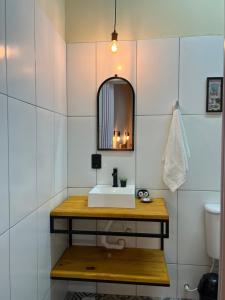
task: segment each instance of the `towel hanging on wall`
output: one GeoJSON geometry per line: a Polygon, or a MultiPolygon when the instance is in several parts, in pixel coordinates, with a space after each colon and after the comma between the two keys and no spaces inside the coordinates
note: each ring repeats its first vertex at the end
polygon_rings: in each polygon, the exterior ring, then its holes
{"type": "Polygon", "coordinates": [[[182,118],[179,107],[179,103],[177,101],[174,107],[171,125],[170,127],[168,139],[163,158],[163,179],[164,183],[168,186],[171,191],[174,192],[186,181],[187,173],[189,168],[188,165],[188,160],[190,157],[190,151],[186,134],[182,118]]]}

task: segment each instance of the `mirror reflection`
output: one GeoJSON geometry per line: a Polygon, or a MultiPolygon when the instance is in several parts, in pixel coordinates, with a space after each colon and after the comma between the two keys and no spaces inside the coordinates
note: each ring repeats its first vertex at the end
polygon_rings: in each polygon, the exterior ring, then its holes
{"type": "Polygon", "coordinates": [[[129,151],[133,150],[134,140],[133,134],[134,130],[134,91],[130,83],[126,80],[122,78],[116,77],[112,77],[105,81],[100,87],[98,93],[98,150],[112,150],[129,151]]]}

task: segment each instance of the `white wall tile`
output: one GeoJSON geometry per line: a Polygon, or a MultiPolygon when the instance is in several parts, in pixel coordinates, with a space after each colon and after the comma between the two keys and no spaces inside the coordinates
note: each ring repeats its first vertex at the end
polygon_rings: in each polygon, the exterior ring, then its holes
{"type": "Polygon", "coordinates": [[[51,197],[53,196],[54,192],[54,115],[52,112],[42,109],[38,108],[37,111],[37,194],[38,204],[41,205],[51,197]]]}
{"type": "Polygon", "coordinates": [[[6,19],[7,49],[7,68],[8,90],[9,95],[16,98],[21,99],[30,103],[35,103],[35,63],[34,40],[34,0],[20,0],[22,1],[7,0],[6,5],[6,9],[7,15],[6,19]]]}
{"type": "MultiPolygon", "coordinates": [[[[130,222],[124,221],[126,222],[120,221],[114,221],[109,231],[116,231],[125,232],[128,228],[129,232],[136,232],[136,222],[132,221],[130,222]]],[[[136,246],[136,238],[132,237],[126,237],[108,236],[107,239],[108,242],[116,245],[119,239],[123,239],[125,242],[125,248],[135,248],[136,246]]],[[[106,221],[98,221],[97,224],[97,229],[101,231],[104,231],[106,226],[108,222],[106,221]]],[[[101,237],[103,236],[98,236],[97,239],[97,244],[98,246],[102,246],[101,237]]]]}
{"type": "Polygon", "coordinates": [[[0,150],[0,197],[1,201],[0,218],[0,234],[9,228],[9,205],[8,182],[8,138],[7,115],[7,97],[0,94],[0,139],[1,143],[0,150]]]}
{"type": "MultiPolygon", "coordinates": [[[[177,193],[173,193],[169,191],[161,190],[153,191],[151,189],[150,193],[153,198],[162,197],[165,199],[169,214],[170,222],[170,226],[169,239],[164,239],[165,245],[165,254],[167,263],[173,264],[177,262],[177,193]]],[[[160,249],[160,239],[142,238],[137,238],[137,247],[142,248],[151,248],[160,249]]],[[[147,222],[137,222],[137,232],[160,232],[160,226],[161,225],[147,222]]]]}
{"type": "Polygon", "coordinates": [[[93,188],[92,187],[90,188],[68,188],[68,196],[79,195],[88,195],[89,191],[93,188]]]}
{"type": "Polygon", "coordinates": [[[102,294],[122,295],[136,295],[136,286],[134,285],[124,284],[120,284],[102,283],[97,283],[97,293],[102,294]]]}
{"type": "Polygon", "coordinates": [[[54,156],[55,162],[54,166],[55,172],[55,193],[57,193],[61,191],[65,188],[67,187],[67,118],[61,115],[57,114],[55,114],[54,121],[54,152],[55,150],[54,156]]]}
{"type": "Polygon", "coordinates": [[[178,297],[181,298],[189,299],[194,300],[198,300],[199,298],[198,292],[190,293],[184,291],[184,286],[187,282],[192,290],[193,289],[197,287],[200,280],[203,274],[207,273],[209,271],[208,267],[204,266],[200,266],[182,265],[178,265],[178,297]]]}
{"type": "Polygon", "coordinates": [[[163,39],[155,39],[138,41],[137,46],[137,113],[140,115],[165,114],[172,114],[172,105],[178,98],[178,77],[179,55],[179,38],[171,38],[167,39],[163,39]]]}
{"type": "MultiPolygon", "coordinates": [[[[68,245],[68,239],[67,235],[57,234],[51,234],[51,267],[53,267],[61,256],[68,245]]],[[[67,198],[67,189],[65,189],[65,190],[58,194],[53,198],[50,201],[50,206],[51,210],[52,210],[61,203],[67,198]]],[[[58,226],[62,225],[66,222],[59,222],[60,224],[57,223],[58,226]]]]}
{"type": "Polygon", "coordinates": [[[1,299],[8,300],[10,300],[10,281],[9,262],[9,231],[0,236],[0,254],[1,252],[0,261],[0,267],[1,265],[0,272],[0,279],[1,277],[0,284],[0,293],[1,299]]]}
{"type": "Polygon", "coordinates": [[[66,88],[66,46],[65,42],[59,34],[58,32],[54,31],[53,38],[53,63],[54,85],[54,99],[55,111],[61,113],[65,115],[67,115],[67,109],[66,88]]]}
{"type": "Polygon", "coordinates": [[[93,187],[96,183],[96,171],[91,168],[91,154],[96,153],[96,118],[92,117],[69,117],[68,122],[68,187],[93,187]]]}
{"type": "Polygon", "coordinates": [[[183,113],[196,114],[204,114],[206,110],[206,77],[223,77],[223,36],[207,36],[205,37],[197,37],[181,38],[180,53],[181,56],[180,61],[180,101],[183,113]]]}
{"type": "Polygon", "coordinates": [[[136,90],[136,41],[119,41],[119,49],[116,54],[111,52],[110,48],[111,42],[98,42],[97,45],[97,87],[99,87],[104,80],[117,74],[118,76],[123,77],[130,81],[133,86],[134,90],[136,90]]]}
{"type": "Polygon", "coordinates": [[[69,284],[68,288],[69,292],[79,292],[92,293],[96,293],[96,285],[98,285],[94,282],[86,282],[72,281],[74,282],[69,282],[69,284]]]}
{"type": "Polygon", "coordinates": [[[6,63],[5,38],[5,0],[0,0],[0,92],[6,93],[7,88],[6,87],[6,63]]]}
{"type": "Polygon", "coordinates": [[[67,44],[67,82],[68,104],[68,116],[96,116],[96,93],[96,45],[93,43],[78,43],[74,44],[67,44]]]}
{"type": "Polygon", "coordinates": [[[187,190],[220,190],[221,156],[221,121],[222,121],[220,116],[207,116],[199,115],[197,116],[184,116],[183,118],[191,153],[191,157],[189,161],[189,169],[188,173],[187,180],[181,188],[187,190]]]}
{"type": "Polygon", "coordinates": [[[53,283],[51,289],[51,300],[60,300],[65,299],[66,293],[67,295],[68,286],[68,282],[66,281],[53,281],[53,283]]]}
{"type": "MultiPolygon", "coordinates": [[[[97,221],[95,220],[75,220],[74,218],[73,223],[73,229],[82,230],[96,230],[97,226],[97,221]]],[[[96,236],[94,235],[73,235],[73,244],[76,245],[84,245],[95,246],[96,244],[96,236]]],[[[68,191],[68,196],[81,195],[88,195],[90,188],[69,188],[68,191]]],[[[78,286],[75,284],[76,287],[80,286],[78,283],[78,286]]]]}
{"type": "Polygon", "coordinates": [[[204,204],[209,203],[215,203],[220,201],[220,192],[185,191],[183,192],[178,192],[178,262],[181,264],[204,265],[209,265],[209,259],[206,251],[205,236],[205,225],[204,208],[204,204]]]}
{"type": "Polygon", "coordinates": [[[39,208],[38,213],[37,211],[38,219],[38,300],[43,300],[45,296],[50,288],[50,274],[49,276],[51,269],[51,248],[50,227],[49,222],[51,207],[49,202],[46,203],[46,204],[39,208]]]}
{"type": "Polygon", "coordinates": [[[9,98],[9,151],[9,162],[10,184],[10,224],[13,225],[37,207],[36,194],[36,112],[34,107],[28,104],[9,98]]]}
{"type": "Polygon", "coordinates": [[[138,285],[137,288],[137,294],[138,296],[153,297],[166,297],[176,298],[177,284],[177,265],[169,264],[168,266],[168,270],[170,278],[170,287],[160,287],[148,286],[144,286],[138,285]]]}
{"type": "Polygon", "coordinates": [[[120,184],[119,180],[123,177],[127,177],[127,183],[130,184],[135,184],[135,153],[133,152],[99,152],[102,156],[102,168],[98,170],[97,171],[97,184],[107,184],[111,185],[113,181],[112,175],[113,169],[114,168],[118,168],[118,184],[120,184]]]}
{"type": "Polygon", "coordinates": [[[166,187],[162,180],[162,159],[166,144],[168,135],[169,128],[171,120],[171,116],[144,116],[140,117],[137,117],[137,142],[136,173],[137,187],[148,187],[151,189],[165,189],[166,187]]]}
{"type": "Polygon", "coordinates": [[[51,290],[50,288],[44,297],[43,300],[51,300],[51,290]]]}
{"type": "MultiPolygon", "coordinates": [[[[95,246],[96,244],[96,236],[94,235],[84,235],[78,234],[80,235],[73,235],[73,245],[80,245],[95,246]]],[[[80,230],[91,230],[95,231],[97,222],[94,220],[73,220],[73,229],[80,230]]]]}
{"type": "Polygon", "coordinates": [[[33,213],[14,226],[10,231],[10,269],[11,291],[11,300],[17,300],[32,299],[37,300],[37,213],[33,213]]]}
{"type": "Polygon", "coordinates": [[[48,109],[53,110],[54,108],[54,93],[53,86],[54,88],[53,75],[53,56],[52,54],[54,45],[53,44],[53,32],[52,25],[49,19],[40,7],[37,1],[36,3],[35,16],[35,24],[36,22],[35,31],[36,62],[36,93],[37,105],[48,109]]]}

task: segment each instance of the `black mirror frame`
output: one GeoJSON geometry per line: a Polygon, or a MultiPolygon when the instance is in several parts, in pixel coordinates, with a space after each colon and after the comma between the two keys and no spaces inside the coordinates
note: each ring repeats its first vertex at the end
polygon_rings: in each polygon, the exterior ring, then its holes
{"type": "Polygon", "coordinates": [[[134,89],[131,83],[126,79],[122,77],[116,75],[111,77],[110,77],[103,81],[98,90],[97,95],[97,150],[100,151],[134,151],[134,138],[135,120],[135,94],[134,89]],[[120,79],[124,81],[130,86],[132,93],[133,106],[132,123],[132,139],[133,143],[132,144],[132,148],[128,149],[110,149],[100,148],[99,145],[99,97],[102,86],[108,81],[112,80],[115,79],[120,79]]]}

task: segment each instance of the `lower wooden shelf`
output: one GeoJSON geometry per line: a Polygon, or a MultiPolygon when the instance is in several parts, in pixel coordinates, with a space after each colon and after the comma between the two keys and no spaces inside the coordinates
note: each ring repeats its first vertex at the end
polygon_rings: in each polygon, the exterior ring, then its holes
{"type": "Polygon", "coordinates": [[[170,281],[163,251],[154,249],[145,249],[131,248],[120,250],[109,250],[102,247],[84,246],[72,246],[66,250],[51,272],[51,278],[59,280],[73,280],[107,282],[121,283],[140,284],[159,286],[170,286],[170,281]]]}

